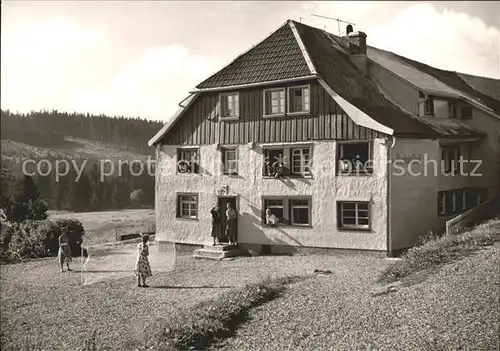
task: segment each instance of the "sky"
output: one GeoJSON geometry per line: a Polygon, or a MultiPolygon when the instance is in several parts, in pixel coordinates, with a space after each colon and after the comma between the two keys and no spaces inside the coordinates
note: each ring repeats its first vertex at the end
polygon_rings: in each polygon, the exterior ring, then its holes
{"type": "MultiPolygon", "coordinates": [[[[179,104],[195,86],[281,26],[288,18],[339,34],[337,21],[311,16],[315,14],[344,20],[355,24],[354,29],[367,33],[367,44],[396,53],[439,68],[500,79],[500,3],[457,1],[426,2],[310,1],[256,1],[252,2],[234,1],[81,1],[3,0],[1,11],[1,108],[21,112],[44,109],[143,118],[166,122],[177,109],[179,104]]],[[[343,35],[345,28],[344,23],[340,28],[343,35]]]]}

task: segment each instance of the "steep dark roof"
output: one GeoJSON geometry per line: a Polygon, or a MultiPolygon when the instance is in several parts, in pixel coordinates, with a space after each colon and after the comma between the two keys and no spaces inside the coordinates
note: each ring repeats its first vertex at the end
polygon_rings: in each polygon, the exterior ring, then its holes
{"type": "Polygon", "coordinates": [[[475,76],[467,74],[462,73],[458,73],[459,76],[472,87],[476,90],[497,100],[500,101],[500,79],[496,79],[484,77],[475,76]]]}
{"type": "Polygon", "coordinates": [[[196,88],[202,89],[238,85],[293,78],[311,75],[310,71],[298,44],[290,27],[288,22],[281,27],[263,41],[235,59],[233,62],[198,85],[196,88]]]}
{"type": "Polygon", "coordinates": [[[442,135],[442,130],[436,130],[431,125],[424,123],[405,112],[384,97],[380,92],[375,82],[361,73],[353,64],[336,36],[322,30],[299,23],[293,22],[303,42],[318,73],[336,93],[378,122],[394,130],[396,135],[437,137],[442,135]]]}
{"type": "MultiPolygon", "coordinates": [[[[323,30],[292,21],[286,23],[261,42],[236,58],[233,62],[198,85],[198,89],[206,89],[265,82],[310,76],[316,73],[338,95],[376,121],[394,130],[396,136],[433,138],[447,136],[483,136],[484,133],[461,121],[421,118],[403,110],[383,95],[375,81],[361,73],[354,65],[345,49],[345,40],[323,30]],[[314,68],[315,72],[311,70],[302,51],[304,47],[314,68]]],[[[494,105],[496,100],[475,90],[454,72],[442,71],[396,55],[392,53],[384,52],[391,55],[385,57],[405,73],[409,69],[411,76],[421,83],[431,84],[431,88],[445,90],[452,94],[460,93],[459,90],[490,107],[494,105]]],[[[172,122],[162,133],[172,126],[176,122],[172,122]]]]}
{"type": "Polygon", "coordinates": [[[468,96],[480,103],[492,109],[495,113],[500,114],[500,101],[475,89],[470,85],[456,72],[443,70],[435,68],[420,62],[416,61],[397,55],[402,60],[410,64],[419,70],[434,77],[447,85],[464,93],[468,96]]]}

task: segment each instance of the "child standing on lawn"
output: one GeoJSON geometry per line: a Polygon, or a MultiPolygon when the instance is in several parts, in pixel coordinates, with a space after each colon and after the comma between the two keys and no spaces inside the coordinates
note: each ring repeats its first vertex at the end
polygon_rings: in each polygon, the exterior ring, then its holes
{"type": "Polygon", "coordinates": [[[149,236],[141,234],[142,238],[142,243],[139,243],[137,247],[137,258],[136,263],[134,269],[134,274],[138,280],[138,287],[150,287],[146,283],[146,278],[151,277],[152,275],[151,269],[148,257],[149,255],[149,249],[148,244],[149,236]],[[142,279],[142,285],[140,284],[142,279]]]}
{"type": "Polygon", "coordinates": [[[66,233],[59,235],[58,241],[59,241],[58,259],[60,267],[60,272],[64,272],[63,267],[64,263],[66,263],[67,269],[68,271],[72,271],[71,270],[68,263],[72,261],[72,258],[71,253],[68,241],[68,237],[66,233]]]}

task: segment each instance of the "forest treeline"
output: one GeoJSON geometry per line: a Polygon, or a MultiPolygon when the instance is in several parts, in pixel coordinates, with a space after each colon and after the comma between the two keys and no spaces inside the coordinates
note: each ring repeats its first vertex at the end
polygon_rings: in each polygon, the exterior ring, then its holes
{"type": "MultiPolygon", "coordinates": [[[[1,110],[1,139],[16,141],[39,147],[64,149],[68,138],[78,138],[97,142],[112,147],[129,150],[137,154],[154,156],[153,149],[147,146],[147,141],[162,127],[162,123],[138,118],[110,117],[103,115],[96,115],[55,111],[42,111],[20,114],[1,110]]],[[[122,165],[121,171],[103,178],[100,173],[99,159],[86,159],[75,153],[73,157],[52,155],[45,158],[53,166],[63,158],[81,165],[85,161],[84,170],[78,179],[77,170],[70,166],[69,173],[57,179],[55,170],[49,173],[45,163],[42,174],[34,174],[33,178],[39,188],[41,196],[48,204],[49,209],[76,211],[97,211],[101,210],[148,207],[154,206],[154,171],[147,171],[144,157],[144,171],[139,175],[133,169],[140,166],[136,163],[132,167],[126,164],[122,165]]],[[[10,173],[12,181],[2,180],[2,195],[8,195],[16,178],[24,176],[19,171],[24,160],[16,157],[2,157],[2,174],[10,173]]],[[[33,159],[37,162],[40,158],[34,155],[33,159]]]]}
{"type": "Polygon", "coordinates": [[[14,113],[8,110],[1,110],[1,138],[25,143],[31,145],[45,147],[65,147],[65,138],[79,138],[98,142],[107,145],[113,145],[129,149],[141,154],[148,155],[153,153],[147,142],[162,126],[161,122],[137,118],[112,117],[79,113],[71,113],[56,111],[34,111],[26,114],[14,113]]]}

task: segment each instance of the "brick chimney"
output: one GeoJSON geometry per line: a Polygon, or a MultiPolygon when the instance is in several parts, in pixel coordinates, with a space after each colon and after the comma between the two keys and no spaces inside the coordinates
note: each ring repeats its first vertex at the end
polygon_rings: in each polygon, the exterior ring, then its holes
{"type": "Polygon", "coordinates": [[[348,47],[350,58],[353,63],[364,75],[368,75],[368,64],[366,52],[367,50],[366,43],[366,39],[367,35],[363,32],[359,31],[356,32],[352,31],[352,26],[348,25],[346,32],[347,33],[348,47]]]}

